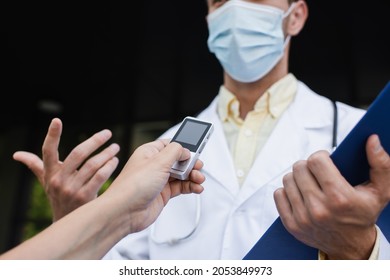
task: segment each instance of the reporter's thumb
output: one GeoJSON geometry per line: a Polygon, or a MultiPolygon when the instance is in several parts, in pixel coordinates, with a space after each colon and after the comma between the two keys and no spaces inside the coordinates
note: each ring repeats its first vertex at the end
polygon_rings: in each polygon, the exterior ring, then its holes
{"type": "Polygon", "coordinates": [[[175,142],[171,142],[160,152],[161,158],[171,165],[172,165],[177,161],[181,161],[190,158],[190,152],[189,150],[182,147],[179,143],[175,142]]]}

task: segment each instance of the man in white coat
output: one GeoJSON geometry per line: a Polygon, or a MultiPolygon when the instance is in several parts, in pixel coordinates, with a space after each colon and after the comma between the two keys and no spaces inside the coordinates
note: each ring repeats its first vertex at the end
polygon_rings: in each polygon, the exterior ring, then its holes
{"type": "MultiPolygon", "coordinates": [[[[176,198],[169,203],[155,223],[148,229],[124,238],[106,255],[104,259],[242,259],[279,215],[274,198],[274,192],[283,185],[283,178],[297,161],[305,159],[318,150],[332,150],[333,124],[337,122],[337,143],[343,139],[364,114],[364,110],[337,102],[337,109],[329,99],[316,94],[289,72],[288,65],[290,38],[297,35],[304,26],[309,11],[304,0],[293,1],[289,0],[207,0],[209,12],[207,18],[209,33],[208,44],[210,51],[216,55],[224,70],[224,82],[218,94],[209,106],[196,117],[214,123],[214,132],[200,157],[204,163],[203,172],[206,177],[203,193],[199,196],[190,195],[176,198]],[[337,110],[337,120],[333,118],[337,110]]],[[[328,258],[376,259],[389,258],[389,244],[378,228],[373,226],[375,231],[367,241],[366,251],[356,250],[355,254],[341,254],[327,256],[327,246],[331,240],[316,240],[315,244],[324,244],[316,247],[328,258]]],[[[174,126],[160,137],[171,138],[179,126],[174,126]]],[[[347,228],[348,224],[339,224],[340,228],[347,228]]],[[[356,240],[356,247],[360,246],[361,240],[356,240]]]]}

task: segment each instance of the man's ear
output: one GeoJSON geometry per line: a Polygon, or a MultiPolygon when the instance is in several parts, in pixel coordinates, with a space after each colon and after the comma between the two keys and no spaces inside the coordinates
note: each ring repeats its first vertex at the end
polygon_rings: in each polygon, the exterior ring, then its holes
{"type": "Polygon", "coordinates": [[[286,24],[286,31],[288,35],[294,36],[298,34],[303,28],[307,19],[308,15],[308,8],[305,0],[299,0],[295,2],[295,6],[292,11],[290,15],[288,16],[286,24]]]}

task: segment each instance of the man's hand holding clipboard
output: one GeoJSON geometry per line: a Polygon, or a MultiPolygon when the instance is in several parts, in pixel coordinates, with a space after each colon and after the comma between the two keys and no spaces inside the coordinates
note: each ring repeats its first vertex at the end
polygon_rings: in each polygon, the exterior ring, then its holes
{"type": "MultiPolygon", "coordinates": [[[[336,167],[349,185],[355,186],[366,183],[370,178],[370,165],[367,158],[366,147],[367,141],[370,136],[374,134],[378,135],[385,152],[389,153],[390,149],[390,84],[389,82],[370,106],[366,113],[333,153],[330,157],[336,167]]],[[[279,217],[271,226],[244,258],[245,259],[318,259],[318,250],[299,241],[285,229],[279,217]]],[[[390,240],[390,207],[386,205],[387,194],[383,193],[383,206],[386,206],[378,218],[377,223],[384,235],[390,240]]],[[[315,246],[315,244],[310,242],[310,238],[300,237],[307,243],[315,246]]],[[[332,235],[332,229],[329,227],[329,239],[337,237],[332,235]]],[[[361,217],[360,221],[364,221],[364,212],[361,217]]],[[[367,198],[368,207],[370,207],[370,202],[367,198]]],[[[360,217],[355,217],[358,222],[360,217]]],[[[390,180],[388,183],[390,189],[390,180]]]]}

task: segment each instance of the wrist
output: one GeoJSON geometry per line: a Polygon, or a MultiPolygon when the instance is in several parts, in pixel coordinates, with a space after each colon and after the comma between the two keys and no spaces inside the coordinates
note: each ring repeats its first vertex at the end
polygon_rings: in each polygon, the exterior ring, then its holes
{"type": "Polygon", "coordinates": [[[326,257],[323,259],[336,260],[366,260],[374,258],[377,253],[375,249],[379,245],[377,230],[376,226],[373,226],[365,231],[365,233],[362,233],[351,241],[351,239],[346,243],[348,243],[345,247],[339,246],[335,252],[329,254],[321,255],[326,257]]]}

